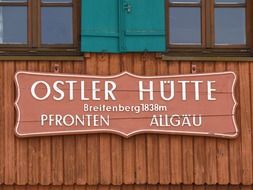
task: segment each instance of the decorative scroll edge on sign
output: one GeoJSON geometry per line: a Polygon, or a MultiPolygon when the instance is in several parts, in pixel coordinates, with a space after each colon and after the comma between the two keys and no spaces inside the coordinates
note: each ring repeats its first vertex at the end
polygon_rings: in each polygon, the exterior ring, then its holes
{"type": "Polygon", "coordinates": [[[237,77],[235,73],[230,71],[224,72],[209,73],[195,74],[170,75],[150,76],[140,76],[130,73],[126,71],[116,75],[106,76],[69,74],[63,74],[43,73],[22,71],[18,71],[15,75],[15,79],[14,80],[16,85],[16,89],[17,95],[16,100],[14,104],[17,114],[16,118],[17,118],[15,129],[15,134],[19,137],[23,137],[46,136],[54,136],[62,134],[66,135],[81,134],[107,133],[110,133],[122,136],[126,138],[139,134],[148,133],[164,134],[187,135],[204,136],[208,136],[228,138],[234,138],[239,135],[239,131],[235,116],[236,110],[238,103],[235,97],[235,86],[237,81],[237,77]],[[170,78],[183,77],[210,76],[228,74],[233,74],[234,78],[232,88],[232,98],[234,102],[232,113],[232,118],[235,130],[235,133],[231,134],[218,133],[198,132],[181,131],[175,130],[157,130],[153,129],[145,130],[147,129],[141,130],[137,130],[132,132],[128,134],[123,132],[110,129],[96,129],[96,131],[92,130],[78,130],[68,131],[48,132],[38,133],[20,134],[18,131],[20,124],[20,110],[18,104],[20,97],[20,91],[18,79],[18,74],[26,74],[44,76],[59,76],[64,77],[83,78],[106,79],[114,79],[120,77],[124,75],[128,75],[138,79],[156,79],[168,77],[170,78]]]}

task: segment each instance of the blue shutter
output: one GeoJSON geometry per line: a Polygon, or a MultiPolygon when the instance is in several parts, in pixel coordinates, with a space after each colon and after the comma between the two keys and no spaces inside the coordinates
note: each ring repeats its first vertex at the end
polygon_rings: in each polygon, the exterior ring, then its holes
{"type": "Polygon", "coordinates": [[[133,51],[137,52],[142,51],[166,51],[165,28],[165,0],[125,0],[123,5],[124,13],[125,24],[124,33],[125,37],[124,40],[126,51],[133,51]]]}
{"type": "Polygon", "coordinates": [[[149,51],[156,52],[165,51],[166,42],[165,41],[165,0],[82,0],[82,41],[81,50],[84,52],[109,52],[113,53],[124,52],[138,52],[149,51]]]}
{"type": "Polygon", "coordinates": [[[81,41],[81,52],[118,52],[119,48],[118,46],[119,42],[119,36],[118,27],[119,29],[118,20],[118,0],[82,0],[82,6],[81,41]]]}

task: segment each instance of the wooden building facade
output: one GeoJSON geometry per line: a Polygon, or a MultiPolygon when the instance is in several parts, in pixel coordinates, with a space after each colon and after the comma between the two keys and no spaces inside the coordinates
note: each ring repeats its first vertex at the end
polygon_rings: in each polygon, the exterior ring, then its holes
{"type": "Polygon", "coordinates": [[[125,185],[141,187],[148,185],[152,188],[156,188],[161,185],[166,188],[170,185],[182,184],[187,185],[208,185],[252,185],[253,176],[252,163],[252,120],[253,116],[252,107],[252,96],[253,66],[251,62],[243,62],[177,61],[164,61],[155,54],[139,54],[141,53],[119,55],[111,54],[93,54],[85,54],[83,61],[2,61],[1,68],[1,111],[0,148],[1,152],[0,171],[0,183],[4,185],[32,186],[37,185],[47,186],[51,185],[82,186],[113,185],[120,186],[125,185]],[[15,87],[13,81],[14,73],[21,70],[26,71],[55,72],[55,67],[59,67],[59,72],[65,73],[107,75],[111,75],[125,70],[140,75],[166,75],[191,73],[195,64],[198,73],[232,70],[239,76],[236,88],[236,97],[239,104],[237,111],[237,121],[240,128],[240,135],[235,139],[225,139],[202,137],[176,136],[170,135],[139,135],[127,139],[114,135],[104,134],[46,137],[23,139],[18,138],[14,135],[15,115],[14,103],[15,95],[15,87]]]}
{"type": "MultiPolygon", "coordinates": [[[[156,48],[158,53],[142,50],[138,47],[131,52],[132,40],[126,42],[130,52],[119,51],[115,49],[107,52],[103,51],[104,45],[99,44],[101,49],[95,47],[96,35],[85,31],[82,36],[84,44],[86,39],[93,44],[89,47],[84,45],[78,55],[60,56],[33,55],[25,57],[20,55],[0,56],[0,190],[44,190],[48,189],[55,190],[133,190],[217,190],[221,189],[232,190],[251,190],[253,182],[253,63],[252,57],[244,52],[242,56],[211,56],[187,55],[187,57],[180,56],[180,52],[172,55],[162,52],[164,44],[156,48]],[[236,99],[239,104],[236,113],[236,117],[240,133],[238,137],[234,139],[172,135],[146,134],[139,135],[129,138],[125,138],[111,134],[96,134],[25,138],[19,138],[15,136],[14,131],[16,116],[14,105],[16,94],[14,79],[14,74],[18,71],[27,71],[61,73],[99,75],[105,76],[112,75],[125,71],[144,76],[218,72],[227,71],[234,71],[238,77],[236,85],[236,99]]],[[[104,43],[110,45],[108,49],[116,47],[111,40],[103,37],[104,43]]],[[[159,35],[167,35],[163,33],[155,34],[159,42],[163,41],[159,35]]],[[[158,41],[149,42],[150,47],[158,41]]],[[[102,4],[108,2],[101,0],[102,4]]],[[[99,2],[93,0],[87,2],[99,2]]],[[[238,55],[237,51],[234,55],[238,55]]]]}

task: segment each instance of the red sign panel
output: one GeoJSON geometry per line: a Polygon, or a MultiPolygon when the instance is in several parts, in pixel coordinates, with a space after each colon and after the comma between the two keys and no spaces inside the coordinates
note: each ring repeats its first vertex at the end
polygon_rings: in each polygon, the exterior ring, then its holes
{"type": "Polygon", "coordinates": [[[100,133],[114,133],[125,137],[129,137],[137,134],[146,133],[195,135],[225,137],[237,137],[238,131],[235,120],[235,109],[237,104],[234,95],[234,89],[236,78],[235,74],[231,72],[204,74],[169,76],[154,76],[150,77],[138,76],[125,72],[115,76],[102,77],[102,76],[75,75],[44,73],[18,72],[15,77],[17,89],[17,99],[15,104],[17,112],[17,123],[15,131],[18,136],[23,137],[57,135],[77,134],[100,133]]]}

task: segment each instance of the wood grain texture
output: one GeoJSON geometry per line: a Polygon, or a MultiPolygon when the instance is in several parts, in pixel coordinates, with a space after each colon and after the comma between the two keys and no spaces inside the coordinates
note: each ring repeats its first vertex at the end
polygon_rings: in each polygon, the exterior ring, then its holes
{"type": "MultiPolygon", "coordinates": [[[[17,173],[17,183],[21,185],[23,185],[27,184],[28,178],[28,139],[16,139],[16,151],[17,157],[16,161],[17,173]]],[[[27,62],[21,62],[17,64],[16,65],[16,70],[27,70],[27,62]]]]}
{"type": "MultiPolygon", "coordinates": [[[[111,157],[112,163],[111,167],[112,175],[111,184],[114,185],[121,185],[123,182],[123,162],[122,147],[123,143],[122,140],[123,138],[116,135],[111,135],[111,157]]],[[[112,55],[110,56],[110,60],[109,71],[110,75],[114,75],[120,73],[121,71],[120,56],[118,55],[112,55]]]]}
{"type": "MultiPolygon", "coordinates": [[[[63,141],[63,137],[59,137],[52,137],[52,184],[55,185],[59,185],[63,184],[63,183],[64,175],[63,177],[64,169],[64,161],[63,156],[64,152],[63,141]]],[[[55,71],[54,67],[58,66],[57,72],[62,72],[62,63],[59,61],[54,61],[52,62],[51,63],[51,70],[52,72],[56,72],[56,69],[55,71]]]]}
{"type": "Polygon", "coordinates": [[[131,137],[133,138],[125,139],[123,141],[123,156],[124,154],[123,161],[123,180],[125,184],[134,184],[135,182],[135,176],[136,172],[135,161],[135,137],[131,137]]]}
{"type": "MultiPolygon", "coordinates": [[[[75,171],[76,171],[75,165],[76,159],[75,154],[76,156],[76,136],[72,136],[64,136],[63,139],[63,148],[64,154],[63,152],[64,168],[64,174],[63,178],[65,186],[66,185],[72,185],[76,183],[76,175],[75,171]]],[[[74,64],[71,62],[64,62],[62,65],[62,72],[65,73],[70,73],[70,74],[74,73],[74,64]]]]}
{"type": "MultiPolygon", "coordinates": [[[[250,62],[250,86],[251,92],[250,90],[251,109],[251,133],[253,130],[253,103],[252,105],[253,99],[253,66],[250,62]]],[[[252,139],[253,139],[253,135],[251,135],[251,139],[252,139]]],[[[252,184],[252,180],[251,178],[251,182],[252,184]]],[[[253,140],[251,140],[252,142],[253,140]]]]}
{"type": "MultiPolygon", "coordinates": [[[[51,184],[52,173],[51,172],[52,167],[51,158],[52,154],[50,153],[52,152],[51,145],[51,137],[44,137],[40,139],[40,168],[44,168],[40,170],[40,180],[39,180],[41,184],[47,185],[51,184]]],[[[42,72],[50,72],[51,68],[51,65],[46,61],[40,61],[39,64],[39,71],[42,72]]]]}
{"type": "MultiPolygon", "coordinates": [[[[136,173],[135,160],[136,156],[135,155],[135,137],[134,137],[127,139],[123,139],[123,148],[122,152],[123,156],[123,182],[126,184],[134,184],[135,182],[136,173]]],[[[122,71],[126,71],[134,73],[133,72],[133,58],[132,54],[123,54],[125,55],[121,56],[122,71]]]]}
{"type": "MultiPolygon", "coordinates": [[[[228,140],[224,139],[217,139],[217,169],[218,173],[217,175],[218,183],[221,184],[228,184],[229,182],[229,164],[228,159],[229,161],[228,146],[228,140]]],[[[215,71],[218,72],[222,72],[226,70],[226,66],[224,62],[216,62],[215,65],[215,71]]]]}
{"type": "MultiPolygon", "coordinates": [[[[183,170],[182,174],[183,176],[183,180],[184,184],[192,184],[194,181],[194,175],[193,171],[194,166],[193,151],[193,137],[188,136],[184,136],[183,138],[182,136],[182,160],[183,170]]],[[[181,62],[180,65],[180,73],[183,74],[187,74],[191,73],[191,62],[181,62]]]]}
{"type": "MultiPolygon", "coordinates": [[[[158,137],[159,149],[159,183],[162,184],[167,184],[169,183],[171,178],[170,171],[170,135],[161,135],[158,137]]],[[[161,60],[157,60],[157,74],[160,75],[168,75],[168,66],[167,62],[161,60]]]]}
{"type": "Polygon", "coordinates": [[[76,157],[75,164],[76,172],[75,170],[76,176],[76,183],[79,185],[85,185],[87,182],[88,169],[87,162],[87,136],[85,135],[79,135],[77,136],[76,137],[76,157]]]}
{"type": "MultiPolygon", "coordinates": [[[[76,184],[79,185],[85,185],[87,182],[87,159],[87,136],[85,135],[77,135],[76,138],[76,147],[75,158],[76,158],[75,162],[75,166],[76,170],[75,169],[76,180],[76,184]]],[[[75,62],[73,66],[74,66],[74,73],[77,74],[85,74],[86,72],[86,62],[75,62]]]]}
{"type": "MultiPolygon", "coordinates": [[[[178,135],[179,136],[171,136],[170,141],[170,156],[171,174],[171,183],[174,184],[178,184],[182,183],[182,177],[183,179],[182,171],[183,173],[182,158],[182,137],[178,135]]],[[[171,75],[175,75],[180,73],[180,67],[179,62],[175,62],[170,62],[169,65],[169,74],[171,75]]]]}
{"type": "MultiPolygon", "coordinates": [[[[202,185],[204,182],[205,184],[206,172],[207,168],[206,167],[206,157],[205,150],[206,142],[206,138],[202,137],[194,137],[193,147],[194,151],[193,156],[194,154],[194,182],[198,185],[202,185]]],[[[204,63],[202,62],[194,62],[191,64],[196,65],[196,73],[203,73],[204,71],[204,63]]]]}
{"type": "Polygon", "coordinates": [[[63,183],[63,141],[62,137],[53,137],[52,140],[52,184],[55,185],[59,185],[63,183]]]}
{"type": "MultiPolygon", "coordinates": [[[[100,166],[99,161],[99,136],[95,134],[93,135],[88,135],[87,138],[87,184],[91,185],[95,185],[101,182],[99,180],[99,176],[100,178],[99,169],[100,166]]],[[[91,54],[90,58],[86,60],[86,73],[90,75],[95,75],[97,72],[97,58],[95,54],[91,54]]]]}
{"type": "MultiPolygon", "coordinates": [[[[249,62],[218,62],[162,61],[154,54],[133,53],[123,54],[92,54],[85,54],[85,61],[2,61],[0,65],[0,85],[1,89],[0,96],[0,184],[11,185],[15,184],[22,185],[28,189],[32,184],[34,189],[46,189],[45,187],[52,189],[127,189],[154,189],[159,190],[178,189],[182,190],[201,189],[251,189],[251,186],[211,186],[217,184],[252,185],[252,157],[253,149],[252,144],[253,102],[253,64],[249,62]],[[236,98],[239,104],[236,116],[240,130],[240,134],[237,138],[229,140],[225,139],[169,135],[139,135],[126,139],[116,135],[104,134],[81,135],[58,137],[47,137],[23,139],[16,138],[14,134],[15,112],[13,107],[15,91],[13,80],[15,71],[24,70],[46,72],[55,72],[56,64],[59,68],[59,72],[66,73],[97,75],[112,75],[124,71],[128,71],[140,75],[170,75],[191,73],[191,65],[197,65],[197,73],[204,73],[223,71],[234,71],[238,77],[238,81],[236,85],[236,98]],[[44,187],[36,186],[39,184],[46,186],[44,187]],[[121,185],[112,187],[109,185],[121,185]],[[169,187],[168,184],[175,184],[169,187]],[[190,185],[199,184],[200,186],[190,185]]],[[[19,186],[5,186],[0,188],[9,189],[23,189],[19,186]]]]}
{"type": "MultiPolygon", "coordinates": [[[[107,185],[111,183],[112,176],[111,171],[111,161],[112,163],[111,154],[111,135],[109,134],[100,134],[99,137],[100,135],[99,141],[100,139],[100,179],[101,183],[107,185]]],[[[97,74],[102,76],[109,75],[109,58],[110,58],[108,54],[102,54],[97,56],[97,74]]]]}
{"type": "MultiPolygon", "coordinates": [[[[147,183],[150,184],[157,184],[159,181],[159,146],[158,135],[152,134],[147,134],[147,148],[147,183]]],[[[157,64],[154,55],[150,54],[151,55],[145,55],[144,60],[145,58],[145,75],[150,76],[158,75],[157,74],[157,64]]]]}
{"type": "MultiPolygon", "coordinates": [[[[241,148],[241,135],[240,135],[235,139],[230,141],[229,144],[229,154],[230,182],[232,184],[238,184],[240,183],[242,179],[242,175],[241,148]]],[[[239,76],[239,67],[237,62],[231,62],[227,63],[227,70],[235,72],[236,75],[239,76]]],[[[236,119],[239,129],[239,131],[241,131],[241,127],[240,123],[241,117],[240,118],[241,113],[240,110],[240,104],[238,101],[239,104],[236,112],[236,119]]],[[[240,88],[239,81],[237,81],[235,92],[237,99],[237,101],[241,100],[240,99],[240,88]]]]}
{"type": "MultiPolygon", "coordinates": [[[[28,141],[28,180],[29,184],[34,185],[38,184],[39,182],[40,168],[39,170],[40,162],[40,142],[40,138],[30,138],[28,141]]],[[[33,61],[28,63],[28,71],[39,71],[39,65],[37,61],[33,61]]]]}
{"type": "Polygon", "coordinates": [[[2,156],[4,156],[4,183],[8,185],[13,185],[16,181],[16,165],[15,161],[16,157],[15,149],[14,126],[14,109],[13,105],[14,99],[14,86],[13,81],[15,65],[14,62],[10,61],[5,61],[3,66],[4,66],[3,70],[4,82],[4,95],[3,93],[4,101],[4,106],[3,104],[4,112],[4,126],[3,131],[0,132],[4,134],[3,140],[4,138],[4,152],[3,154],[1,153],[2,156]]]}
{"type": "MultiPolygon", "coordinates": [[[[205,178],[207,184],[216,184],[217,182],[217,158],[216,160],[217,154],[217,145],[216,138],[206,138],[205,150],[206,154],[206,168],[209,168],[205,170],[206,178],[206,180],[205,178]]],[[[205,62],[204,65],[204,72],[207,73],[211,73],[215,72],[215,63],[211,62],[205,62]]]]}
{"type": "MultiPolygon", "coordinates": [[[[135,159],[136,165],[135,163],[136,168],[135,173],[136,171],[136,177],[135,182],[138,184],[145,184],[147,181],[147,156],[146,149],[147,151],[146,145],[147,147],[146,140],[146,135],[139,135],[134,138],[136,139],[135,142],[136,143],[135,150],[135,159]]],[[[144,56],[140,54],[136,54],[133,61],[134,65],[133,72],[138,75],[145,75],[145,63],[143,57],[144,56]]]]}
{"type": "MultiPolygon", "coordinates": [[[[0,153],[1,151],[0,160],[0,186],[5,183],[4,175],[5,171],[5,155],[4,157],[5,151],[5,147],[4,132],[5,120],[4,97],[4,90],[0,90],[0,153]]],[[[1,89],[5,89],[4,82],[4,63],[0,64],[0,87],[1,89]]],[[[27,147],[26,144],[25,147],[27,147]]],[[[27,164],[27,161],[26,162],[27,164]]]]}
{"type": "Polygon", "coordinates": [[[227,185],[229,186],[213,185],[209,186],[207,185],[203,185],[199,186],[195,185],[133,185],[113,186],[109,185],[109,186],[104,185],[90,186],[38,186],[9,186],[3,185],[5,186],[0,186],[0,190],[52,190],[252,190],[253,188],[252,186],[245,186],[227,185]]]}
{"type": "Polygon", "coordinates": [[[239,78],[240,90],[240,100],[241,122],[241,136],[242,140],[241,144],[242,150],[242,183],[247,185],[251,185],[252,183],[252,140],[251,119],[251,108],[249,102],[251,98],[250,95],[250,76],[249,72],[250,70],[249,63],[239,63],[239,74],[240,80],[239,78]]]}

